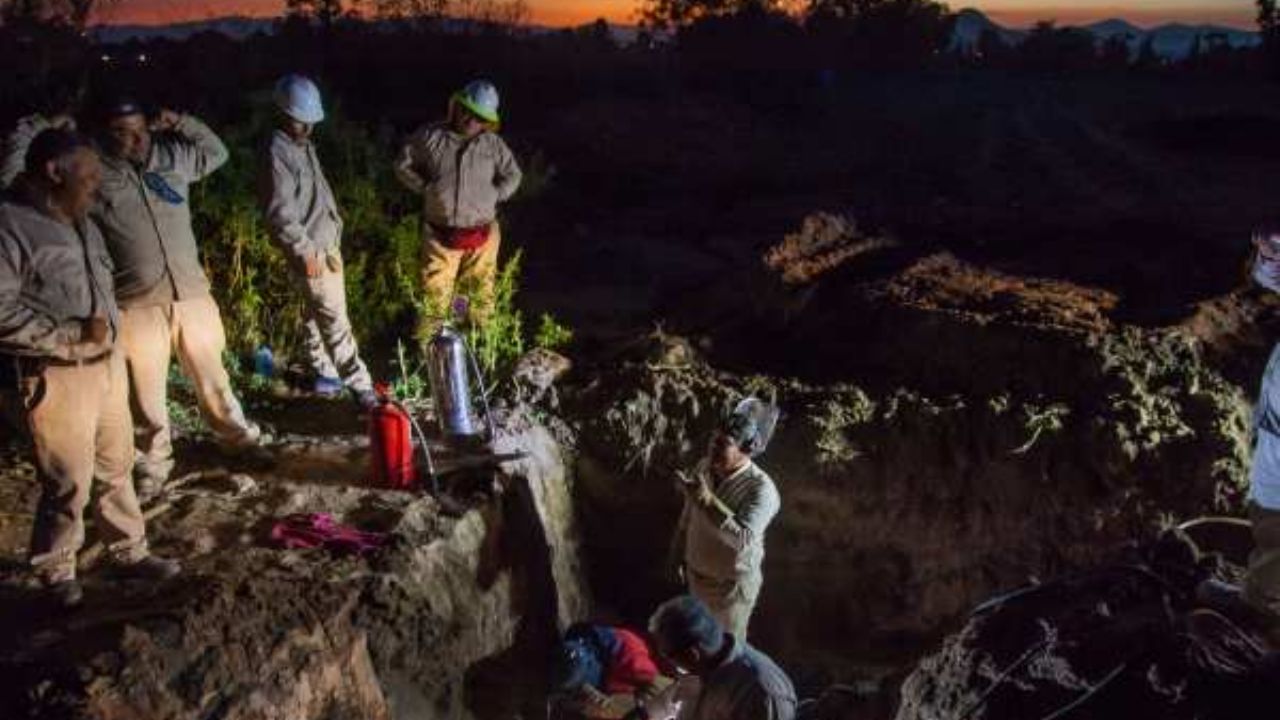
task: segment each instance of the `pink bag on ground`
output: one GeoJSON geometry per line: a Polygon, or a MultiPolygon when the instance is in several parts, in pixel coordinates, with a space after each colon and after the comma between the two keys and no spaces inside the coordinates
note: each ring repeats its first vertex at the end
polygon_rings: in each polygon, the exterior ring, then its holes
{"type": "Polygon", "coordinates": [[[286,549],[310,549],[322,547],[336,553],[348,553],[367,554],[385,545],[389,538],[388,534],[363,531],[337,523],[329,513],[291,514],[272,526],[270,536],[273,542],[286,549]]]}

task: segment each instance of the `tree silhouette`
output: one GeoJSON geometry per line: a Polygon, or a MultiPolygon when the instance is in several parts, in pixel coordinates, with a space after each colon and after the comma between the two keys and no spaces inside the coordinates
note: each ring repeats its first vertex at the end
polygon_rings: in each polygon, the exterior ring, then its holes
{"type": "Polygon", "coordinates": [[[701,20],[737,15],[748,11],[769,14],[782,10],[781,0],[643,0],[639,14],[643,26],[657,30],[667,30],[687,27],[701,20]]]}
{"type": "Polygon", "coordinates": [[[1019,49],[1021,60],[1027,67],[1038,70],[1071,71],[1085,70],[1097,66],[1097,54],[1093,35],[1086,30],[1075,28],[1063,28],[1050,21],[1036,23],[1019,49]]]}
{"type": "Polygon", "coordinates": [[[81,32],[85,30],[95,13],[110,5],[115,4],[119,0],[0,0],[0,22],[10,23],[22,21],[64,23],[81,32]]]}
{"type": "Polygon", "coordinates": [[[443,16],[449,0],[370,0],[370,4],[373,15],[379,19],[396,20],[410,20],[433,19],[443,16]]]}
{"type": "Polygon", "coordinates": [[[921,65],[950,44],[955,19],[946,5],[930,0],[810,0],[806,24],[813,34],[834,46],[835,56],[845,57],[856,64],[865,66],[908,67],[921,65]]]}
{"type": "Polygon", "coordinates": [[[286,15],[317,20],[323,29],[327,31],[339,19],[343,16],[343,6],[341,0],[286,0],[286,15]]]}
{"type": "Polygon", "coordinates": [[[1263,49],[1266,54],[1269,68],[1273,74],[1280,75],[1280,9],[1276,0],[1257,0],[1258,15],[1257,20],[1263,42],[1263,49]]]}

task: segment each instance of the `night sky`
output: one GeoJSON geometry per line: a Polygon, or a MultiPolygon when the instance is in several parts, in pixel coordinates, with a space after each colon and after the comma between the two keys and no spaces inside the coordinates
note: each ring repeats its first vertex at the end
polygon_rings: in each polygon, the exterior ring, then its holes
{"type": "MultiPolygon", "coordinates": [[[[1038,20],[1054,19],[1067,24],[1121,17],[1143,26],[1172,22],[1204,23],[1209,22],[1252,28],[1255,14],[1253,0],[1131,0],[1127,2],[1112,0],[973,0],[952,5],[954,9],[969,6],[980,9],[999,22],[1013,26],[1026,26],[1038,20]]],[[[117,4],[102,14],[103,22],[159,24],[234,15],[273,16],[280,14],[284,5],[283,0],[118,0],[117,4]]],[[[638,0],[527,0],[535,22],[550,25],[582,24],[601,16],[616,22],[633,22],[638,0]]]]}

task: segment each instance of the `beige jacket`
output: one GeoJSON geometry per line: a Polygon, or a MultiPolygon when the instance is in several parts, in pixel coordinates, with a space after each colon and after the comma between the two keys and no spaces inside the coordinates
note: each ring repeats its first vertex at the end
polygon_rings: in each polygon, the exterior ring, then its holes
{"type": "Polygon", "coordinates": [[[0,203],[0,352],[12,355],[70,360],[94,358],[111,349],[118,329],[118,313],[112,290],[112,264],[101,234],[92,222],[84,221],[74,228],[58,221],[24,202],[9,197],[0,203]],[[106,317],[111,325],[107,340],[100,344],[81,343],[81,321],[96,315],[106,317]]]}
{"type": "Polygon", "coordinates": [[[722,520],[717,513],[711,512],[692,501],[687,502],[677,530],[677,543],[683,540],[683,559],[688,569],[704,577],[726,581],[760,572],[765,552],[765,530],[782,507],[780,496],[772,479],[752,461],[719,483],[713,483],[712,490],[716,497],[733,512],[734,517],[722,520]]]}
{"type": "Polygon", "coordinates": [[[304,261],[307,257],[325,253],[339,247],[343,224],[334,194],[324,174],[311,141],[294,142],[282,129],[272,135],[260,173],[260,199],[271,239],[295,261],[304,261]]]}
{"type": "Polygon", "coordinates": [[[43,131],[52,127],[50,121],[43,115],[35,114],[20,119],[14,128],[5,139],[3,147],[3,154],[0,158],[0,190],[8,188],[24,170],[26,152],[33,139],[43,131]]]}
{"type": "Polygon", "coordinates": [[[468,140],[441,123],[422,128],[411,136],[404,146],[395,166],[397,176],[406,187],[423,198],[423,217],[427,223],[449,227],[468,228],[488,224],[496,219],[497,205],[513,196],[521,182],[522,174],[514,155],[500,136],[491,132],[484,132],[468,140]]]}
{"type": "Polygon", "coordinates": [[[228,160],[228,151],[219,138],[203,123],[191,116],[182,116],[173,133],[154,133],[150,156],[144,168],[136,168],[126,160],[103,157],[103,183],[92,216],[101,228],[116,268],[115,282],[117,297],[122,307],[143,307],[208,296],[209,283],[202,267],[191,220],[190,186],[214,172],[228,160]],[[146,173],[154,173],[177,195],[176,202],[165,201],[160,192],[148,186],[145,180],[146,173]]]}

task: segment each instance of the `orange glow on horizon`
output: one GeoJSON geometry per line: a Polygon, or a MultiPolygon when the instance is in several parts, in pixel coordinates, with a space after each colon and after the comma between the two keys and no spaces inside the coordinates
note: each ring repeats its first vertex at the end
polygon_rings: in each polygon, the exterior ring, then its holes
{"type": "MultiPolygon", "coordinates": [[[[1027,27],[1040,20],[1054,20],[1061,24],[1080,24],[1113,18],[1123,18],[1140,26],[1151,26],[1171,22],[1183,22],[1191,24],[1211,23],[1255,30],[1253,0],[1132,0],[1125,2],[1114,0],[1082,0],[1074,4],[1069,0],[972,0],[950,3],[953,9],[975,6],[997,22],[1010,27],[1027,27]]],[[[285,0],[120,0],[101,11],[97,21],[108,24],[159,25],[232,16],[266,18],[280,16],[285,0]]],[[[635,23],[640,0],[526,0],[530,7],[533,23],[557,27],[581,25],[602,17],[614,23],[635,23]]]]}

